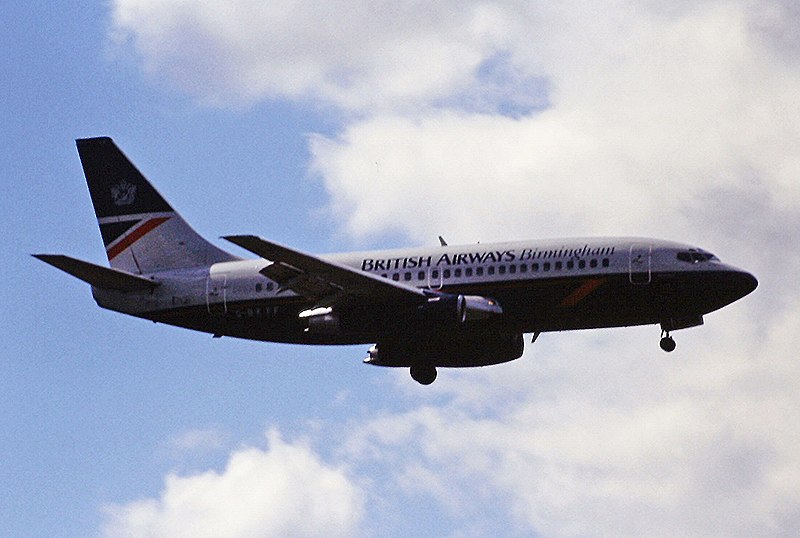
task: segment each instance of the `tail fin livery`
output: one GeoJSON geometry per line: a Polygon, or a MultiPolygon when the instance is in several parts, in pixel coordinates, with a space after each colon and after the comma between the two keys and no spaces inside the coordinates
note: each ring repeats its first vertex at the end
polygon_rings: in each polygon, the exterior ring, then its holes
{"type": "Polygon", "coordinates": [[[111,268],[138,274],[207,265],[223,261],[232,261],[238,258],[214,246],[194,231],[184,219],[180,216],[108,137],[78,139],[76,143],[111,268]]]}

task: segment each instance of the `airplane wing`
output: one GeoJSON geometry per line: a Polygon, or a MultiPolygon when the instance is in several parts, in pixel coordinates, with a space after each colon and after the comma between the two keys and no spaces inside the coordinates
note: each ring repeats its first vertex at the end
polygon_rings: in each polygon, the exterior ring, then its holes
{"type": "Polygon", "coordinates": [[[116,269],[100,266],[64,255],[40,254],[33,254],[33,256],[73,276],[98,288],[126,291],[151,290],[159,285],[159,283],[140,276],[116,269]]]}
{"type": "Polygon", "coordinates": [[[356,270],[350,267],[322,259],[252,235],[223,236],[223,238],[273,263],[264,268],[261,273],[278,283],[281,287],[310,298],[319,299],[335,296],[365,296],[373,300],[421,301],[427,297],[422,290],[409,285],[356,270]]]}

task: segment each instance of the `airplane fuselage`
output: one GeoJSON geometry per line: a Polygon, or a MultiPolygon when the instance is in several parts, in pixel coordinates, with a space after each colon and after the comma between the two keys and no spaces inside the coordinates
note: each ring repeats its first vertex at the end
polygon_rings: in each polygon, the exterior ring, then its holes
{"type": "Polygon", "coordinates": [[[365,361],[378,366],[409,366],[413,378],[424,385],[434,382],[438,366],[457,367],[482,366],[514,360],[523,354],[523,334],[579,329],[657,324],[662,328],[661,348],[671,352],[676,346],[669,332],[702,324],[704,315],[747,295],[758,285],[753,275],[722,263],[707,251],[686,245],[648,238],[618,238],[562,239],[451,246],[420,248],[345,253],[316,256],[252,235],[231,235],[223,238],[259,257],[246,261],[216,246],[195,232],[108,137],[78,139],[77,145],[110,266],[102,266],[61,254],[35,254],[39,259],[89,284],[99,306],[143,318],[223,336],[269,341],[309,344],[373,344],[365,361]]]}
{"type": "MultiPolygon", "coordinates": [[[[493,298],[503,308],[502,325],[511,332],[526,333],[653,324],[661,324],[673,330],[702,323],[702,316],[728,304],[755,288],[755,279],[749,274],[720,262],[717,258],[695,247],[649,238],[588,238],[370,251],[320,256],[320,258],[425,290],[451,295],[475,295],[493,298]]],[[[161,284],[155,289],[134,294],[93,288],[95,298],[100,306],[152,320],[226,336],[268,341],[315,344],[365,344],[406,329],[418,320],[413,307],[407,312],[393,304],[366,303],[361,310],[356,303],[347,309],[347,314],[311,325],[300,313],[314,308],[314,302],[288,290],[260,273],[270,262],[263,260],[244,260],[218,263],[207,267],[159,272],[146,276],[161,284]]],[[[417,331],[437,328],[420,326],[417,331]]]]}

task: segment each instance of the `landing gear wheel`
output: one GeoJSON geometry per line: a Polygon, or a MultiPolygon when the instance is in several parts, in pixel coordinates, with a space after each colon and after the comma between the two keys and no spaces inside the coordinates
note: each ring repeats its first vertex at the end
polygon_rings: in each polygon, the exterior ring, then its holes
{"type": "Polygon", "coordinates": [[[670,336],[667,331],[662,337],[659,344],[662,350],[666,352],[671,352],[675,350],[676,346],[674,339],[670,336]]]}
{"type": "Polygon", "coordinates": [[[414,365],[416,366],[411,366],[410,371],[411,376],[414,380],[423,385],[429,385],[434,382],[437,376],[437,372],[435,366],[425,365],[414,365]]]}

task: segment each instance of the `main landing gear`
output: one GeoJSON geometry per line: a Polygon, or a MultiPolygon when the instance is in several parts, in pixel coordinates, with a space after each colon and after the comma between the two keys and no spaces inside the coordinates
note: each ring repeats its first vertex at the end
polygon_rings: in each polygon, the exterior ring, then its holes
{"type": "Polygon", "coordinates": [[[434,382],[437,376],[437,372],[435,366],[429,365],[415,365],[410,367],[410,375],[414,380],[423,385],[429,385],[434,382]]]}
{"type": "Polygon", "coordinates": [[[666,352],[671,352],[675,350],[676,346],[674,339],[670,336],[669,331],[662,330],[662,336],[659,344],[662,350],[666,352]]]}

